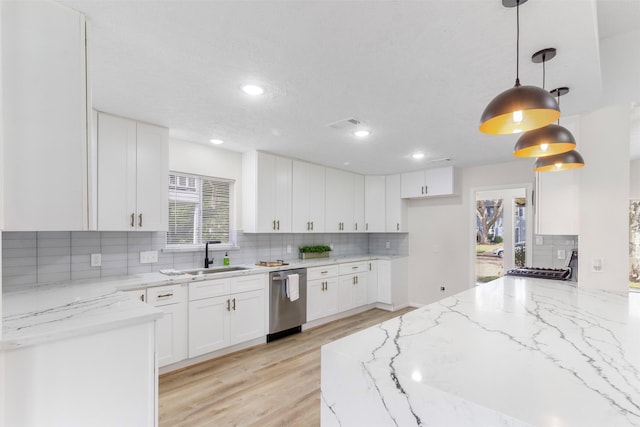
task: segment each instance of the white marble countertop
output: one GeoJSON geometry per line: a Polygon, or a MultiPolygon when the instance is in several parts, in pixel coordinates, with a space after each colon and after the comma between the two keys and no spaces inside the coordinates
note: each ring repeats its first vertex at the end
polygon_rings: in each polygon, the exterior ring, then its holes
{"type": "Polygon", "coordinates": [[[458,294],[324,346],[322,350],[322,426],[329,426],[409,426],[422,425],[445,426],[598,426],[640,426],[640,293],[621,294],[583,289],[564,282],[506,277],[458,294]]]}
{"type": "Polygon", "coordinates": [[[185,274],[169,276],[158,272],[128,276],[45,284],[23,285],[3,288],[3,313],[2,336],[0,340],[0,350],[9,350],[72,336],[95,333],[132,324],[153,320],[162,317],[161,312],[153,307],[134,299],[120,291],[139,289],[148,287],[262,273],[284,269],[321,266],[330,264],[393,258],[381,256],[365,255],[355,257],[314,259],[294,262],[287,266],[263,267],[245,264],[246,270],[195,276],[185,274]]]}

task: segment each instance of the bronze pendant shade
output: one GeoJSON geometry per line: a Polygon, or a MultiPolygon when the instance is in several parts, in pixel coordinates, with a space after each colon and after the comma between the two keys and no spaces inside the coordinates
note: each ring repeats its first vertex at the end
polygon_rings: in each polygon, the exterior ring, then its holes
{"type": "Polygon", "coordinates": [[[501,0],[504,7],[516,7],[517,24],[516,43],[516,78],[514,87],[504,91],[494,98],[487,106],[482,114],[479,127],[480,131],[489,134],[510,134],[524,132],[543,127],[556,121],[560,116],[560,110],[554,98],[544,89],[534,86],[521,86],[519,78],[519,6],[527,0],[501,0]]]}
{"type": "Polygon", "coordinates": [[[552,123],[560,117],[560,111],[556,101],[546,90],[535,86],[524,86],[518,85],[503,92],[493,99],[485,109],[481,117],[480,131],[490,134],[510,134],[524,132],[542,127],[552,123]]]}
{"type": "Polygon", "coordinates": [[[541,157],[536,160],[534,168],[535,172],[542,172],[563,171],[583,167],[584,165],[584,161],[581,155],[576,150],[572,150],[567,152],[551,156],[541,157]]]}
{"type": "Polygon", "coordinates": [[[562,153],[573,150],[576,146],[575,139],[569,130],[562,126],[554,124],[551,124],[544,127],[527,132],[519,138],[514,148],[514,156],[523,158],[544,157],[562,153]]]}

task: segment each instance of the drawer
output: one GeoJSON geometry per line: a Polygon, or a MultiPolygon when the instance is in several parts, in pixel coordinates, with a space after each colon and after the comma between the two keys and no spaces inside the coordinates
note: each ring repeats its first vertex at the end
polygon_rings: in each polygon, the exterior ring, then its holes
{"type": "Polygon", "coordinates": [[[220,279],[206,280],[189,283],[189,301],[199,300],[201,299],[226,295],[230,293],[231,285],[230,287],[231,278],[222,278],[220,279]]]}
{"type": "Polygon", "coordinates": [[[363,262],[345,263],[339,265],[339,275],[353,274],[362,272],[369,271],[369,261],[363,262]]]}
{"type": "Polygon", "coordinates": [[[151,287],[147,289],[147,301],[150,305],[159,306],[178,303],[186,301],[186,291],[184,286],[179,284],[174,285],[170,285],[155,287],[151,287]]]}
{"type": "Polygon", "coordinates": [[[231,293],[245,292],[249,291],[260,290],[265,290],[268,280],[266,274],[258,274],[256,275],[251,275],[232,277],[231,280],[231,293]]]}
{"type": "Polygon", "coordinates": [[[313,280],[337,276],[339,273],[339,269],[338,265],[331,265],[327,266],[308,268],[307,271],[307,280],[313,280]]]}

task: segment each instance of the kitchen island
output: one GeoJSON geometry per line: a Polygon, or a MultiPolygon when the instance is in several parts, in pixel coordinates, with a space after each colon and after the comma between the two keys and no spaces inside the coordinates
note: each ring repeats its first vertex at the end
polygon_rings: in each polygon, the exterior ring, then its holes
{"type": "Polygon", "coordinates": [[[321,414],[322,426],[524,426],[640,426],[640,293],[624,294],[578,288],[573,283],[548,280],[505,277],[458,294],[329,344],[322,347],[321,386],[321,414]]]}

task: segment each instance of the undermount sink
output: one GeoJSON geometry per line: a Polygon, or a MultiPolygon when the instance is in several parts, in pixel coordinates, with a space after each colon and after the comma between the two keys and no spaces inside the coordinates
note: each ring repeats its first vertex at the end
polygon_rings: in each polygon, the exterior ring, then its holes
{"type": "Polygon", "coordinates": [[[248,270],[248,267],[234,266],[227,266],[223,267],[202,268],[190,270],[183,270],[182,273],[196,276],[199,275],[204,275],[220,273],[248,270]]]}

